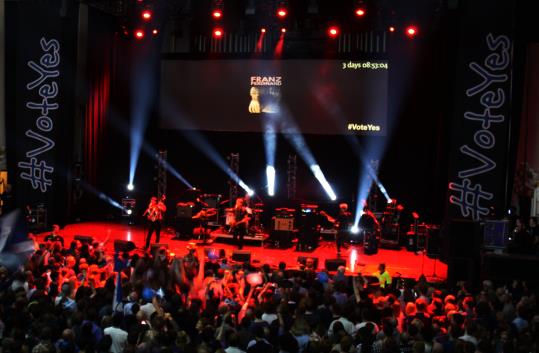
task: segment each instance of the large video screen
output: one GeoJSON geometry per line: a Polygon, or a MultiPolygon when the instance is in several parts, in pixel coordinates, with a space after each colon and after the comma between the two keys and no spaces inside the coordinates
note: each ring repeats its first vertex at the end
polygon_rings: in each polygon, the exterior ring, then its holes
{"type": "Polygon", "coordinates": [[[269,125],[278,132],[300,132],[306,134],[338,134],[385,135],[387,127],[387,95],[388,63],[384,61],[316,60],[297,60],[162,60],[160,103],[161,127],[165,129],[191,129],[217,131],[259,132],[267,130],[269,125]]]}

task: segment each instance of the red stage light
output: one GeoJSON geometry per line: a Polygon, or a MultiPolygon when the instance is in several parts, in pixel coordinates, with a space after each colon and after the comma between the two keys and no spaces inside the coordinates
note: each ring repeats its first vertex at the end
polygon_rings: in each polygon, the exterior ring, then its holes
{"type": "Polygon", "coordinates": [[[393,26],[391,26],[388,28],[389,32],[393,32],[391,33],[395,32],[396,28],[393,26]]]}
{"type": "Polygon", "coordinates": [[[144,10],[142,13],[142,18],[147,21],[151,19],[152,15],[152,12],[149,10],[144,10]]]}
{"type": "Polygon", "coordinates": [[[279,8],[277,11],[277,16],[281,18],[285,18],[287,16],[287,12],[286,8],[279,8]]]}
{"type": "Polygon", "coordinates": [[[261,28],[261,33],[266,33],[266,29],[265,28],[261,28]]]}
{"type": "Polygon", "coordinates": [[[405,32],[408,37],[412,38],[417,35],[418,31],[417,27],[415,26],[408,26],[405,32]]]}
{"type": "Polygon", "coordinates": [[[216,28],[215,30],[214,28],[213,34],[215,38],[221,38],[223,35],[223,30],[220,28],[216,28]]]}
{"type": "Polygon", "coordinates": [[[220,10],[215,10],[212,12],[212,16],[216,19],[220,19],[222,16],[222,11],[220,10]]]}
{"type": "Polygon", "coordinates": [[[334,38],[334,37],[338,36],[339,32],[339,28],[335,26],[330,26],[328,30],[328,34],[329,36],[334,38]]]}
{"type": "Polygon", "coordinates": [[[360,8],[357,8],[355,12],[356,16],[361,17],[363,17],[366,13],[366,9],[362,7],[358,7],[360,8]]]}
{"type": "Polygon", "coordinates": [[[158,30],[157,29],[153,29],[152,32],[152,33],[154,36],[158,34],[158,30]]]}
{"type": "Polygon", "coordinates": [[[286,31],[286,28],[281,28],[281,32],[284,33],[286,33],[287,29],[286,31]]]}
{"type": "Polygon", "coordinates": [[[144,38],[144,34],[145,34],[143,30],[140,29],[135,31],[135,36],[137,39],[141,39],[144,38]]]}

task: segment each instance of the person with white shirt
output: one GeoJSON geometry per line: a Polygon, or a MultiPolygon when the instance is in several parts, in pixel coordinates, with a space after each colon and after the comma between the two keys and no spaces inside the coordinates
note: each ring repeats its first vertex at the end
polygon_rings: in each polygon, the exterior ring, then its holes
{"type": "Polygon", "coordinates": [[[110,353],[122,353],[127,341],[128,333],[120,328],[123,318],[121,314],[115,314],[112,318],[112,325],[104,329],[104,334],[110,336],[112,340],[112,344],[110,348],[110,353]]]}
{"type": "Polygon", "coordinates": [[[342,315],[342,311],[339,305],[335,304],[332,307],[332,312],[333,310],[334,317],[338,317],[336,319],[332,321],[329,327],[328,331],[328,335],[331,337],[334,335],[333,328],[334,324],[338,321],[341,322],[347,334],[353,336],[356,334],[356,328],[353,322],[352,322],[342,315]]]}

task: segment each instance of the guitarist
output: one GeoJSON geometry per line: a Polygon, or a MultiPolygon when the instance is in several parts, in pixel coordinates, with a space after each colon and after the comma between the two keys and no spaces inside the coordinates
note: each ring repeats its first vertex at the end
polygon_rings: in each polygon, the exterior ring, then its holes
{"type": "Polygon", "coordinates": [[[348,203],[340,203],[339,206],[339,212],[336,218],[330,216],[324,212],[319,212],[327,218],[329,222],[333,223],[337,230],[336,239],[337,257],[340,257],[340,251],[341,247],[343,247],[345,242],[348,237],[348,233],[352,223],[352,214],[348,210],[348,203]]]}
{"type": "Polygon", "coordinates": [[[238,244],[238,249],[242,250],[243,246],[243,241],[244,237],[247,233],[248,225],[250,218],[249,213],[247,207],[245,207],[243,198],[237,198],[233,212],[234,216],[234,220],[231,225],[231,231],[233,235],[233,241],[238,244]]]}
{"type": "Polygon", "coordinates": [[[149,225],[148,231],[146,239],[145,250],[146,250],[150,247],[151,237],[154,231],[156,235],[156,243],[159,243],[160,239],[161,222],[166,209],[165,201],[167,196],[163,195],[159,199],[159,201],[157,197],[152,197],[150,203],[147,208],[143,215],[147,217],[149,225]]]}

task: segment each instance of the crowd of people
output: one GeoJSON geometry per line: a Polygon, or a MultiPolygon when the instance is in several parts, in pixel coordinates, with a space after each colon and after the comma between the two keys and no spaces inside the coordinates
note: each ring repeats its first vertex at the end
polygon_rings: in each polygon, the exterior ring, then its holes
{"type": "Polygon", "coordinates": [[[539,255],[539,229],[537,219],[536,217],[530,217],[527,226],[523,219],[519,218],[515,219],[515,224],[512,232],[510,235],[510,241],[508,245],[508,251],[515,253],[535,254],[539,255]]]}
{"type": "Polygon", "coordinates": [[[379,280],[356,273],[351,275],[340,267],[336,274],[315,270],[312,261],[300,269],[287,269],[283,262],[276,269],[264,264],[261,268],[253,268],[248,264],[236,264],[204,252],[203,248],[189,247],[182,256],[174,256],[161,247],[154,254],[137,252],[115,254],[107,252],[103,244],[82,244],[76,240],[64,246],[61,237],[54,236],[49,238],[17,272],[0,267],[0,336],[2,353],[88,353],[97,352],[252,353],[393,353],[402,352],[425,353],[518,353],[537,352],[539,345],[539,318],[536,300],[536,289],[528,282],[496,283],[485,281],[474,292],[466,282],[453,289],[430,285],[423,277],[416,281],[393,281],[381,265],[379,280]]]}

